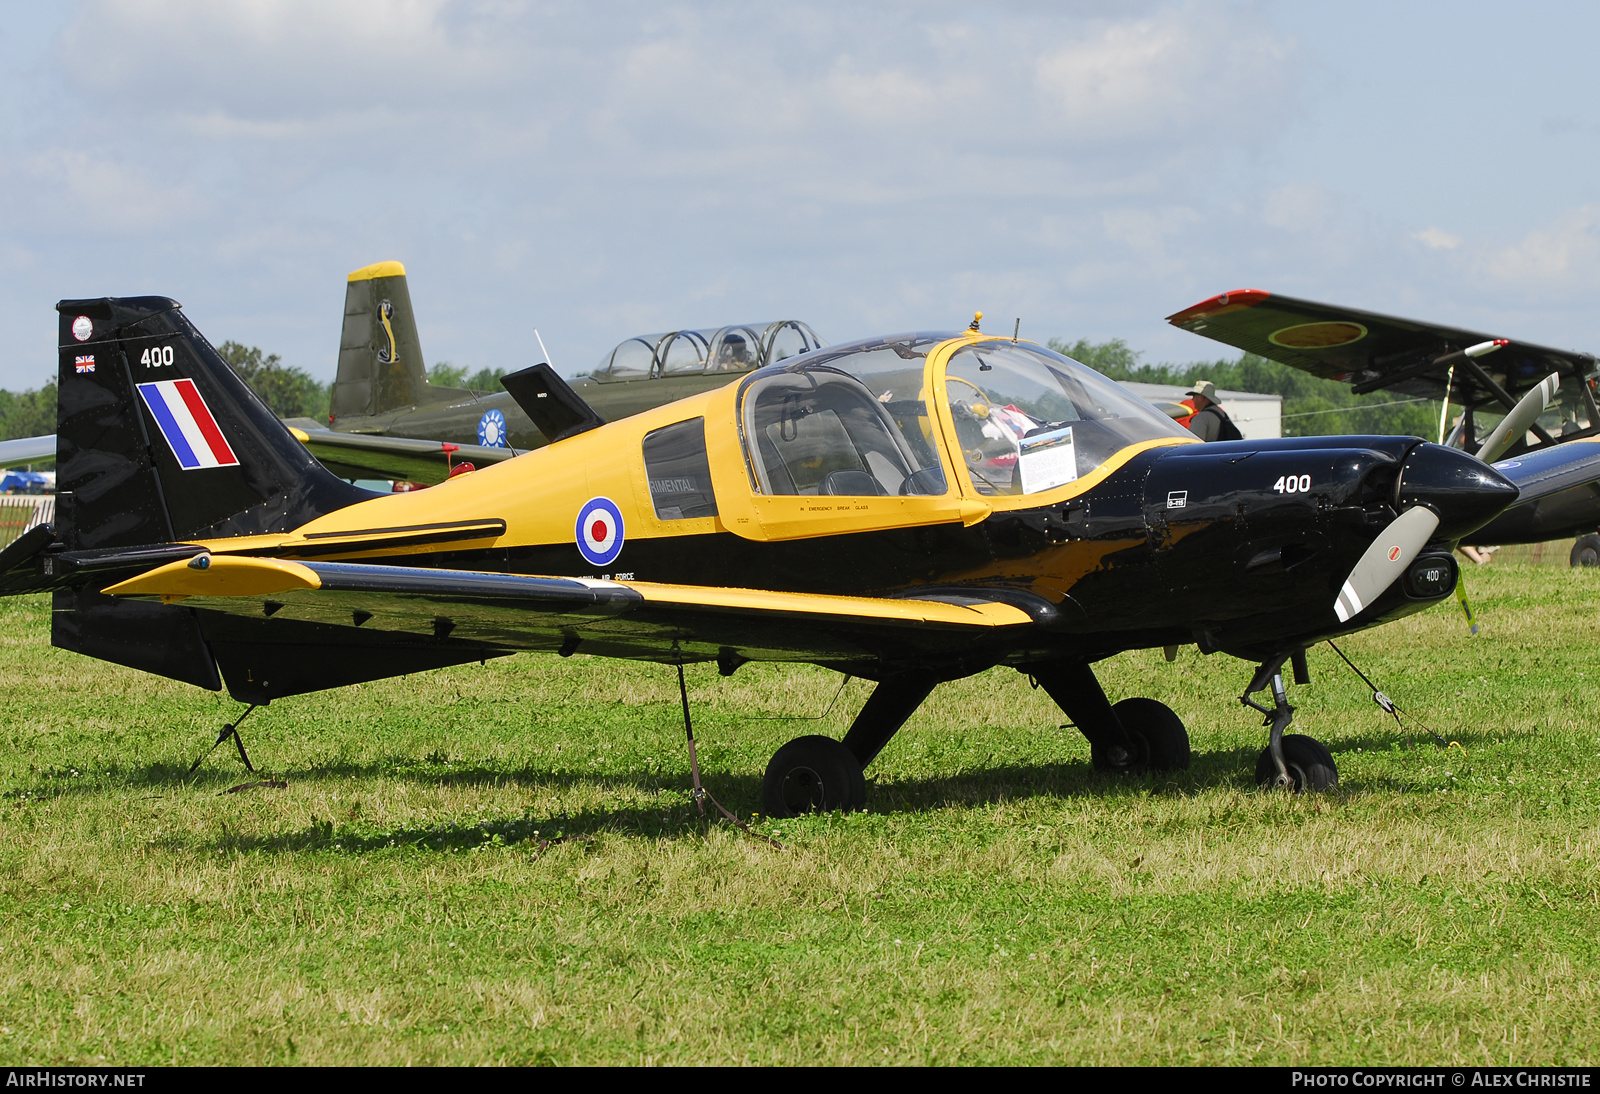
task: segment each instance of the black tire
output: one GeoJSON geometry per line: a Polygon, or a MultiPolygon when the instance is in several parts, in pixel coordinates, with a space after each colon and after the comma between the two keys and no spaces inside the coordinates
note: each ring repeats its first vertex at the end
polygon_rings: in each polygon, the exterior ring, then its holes
{"type": "Polygon", "coordinates": [[[851,811],[865,806],[866,790],[862,766],[840,741],[821,735],[808,735],[791,740],[776,752],[766,768],[762,790],[763,809],[767,816],[785,818],[810,812],[851,811]]]}
{"type": "MultiPolygon", "coordinates": [[[[1308,736],[1295,734],[1283,736],[1282,743],[1285,761],[1291,780],[1293,793],[1328,791],[1335,788],[1338,782],[1337,768],[1330,752],[1322,743],[1308,736]]],[[[1256,764],[1256,778],[1258,785],[1264,788],[1272,785],[1278,775],[1269,750],[1263,749],[1256,764]]]]}
{"type": "Polygon", "coordinates": [[[1153,772],[1187,770],[1191,762],[1191,750],[1186,728],[1177,714],[1165,704],[1151,698],[1131,697],[1114,704],[1113,710],[1126,731],[1143,739],[1146,769],[1153,772]]]}
{"type": "Polygon", "coordinates": [[[1570,567],[1591,567],[1600,566],[1600,535],[1594,534],[1588,534],[1578,538],[1571,550],[1569,561],[1570,567]]]}

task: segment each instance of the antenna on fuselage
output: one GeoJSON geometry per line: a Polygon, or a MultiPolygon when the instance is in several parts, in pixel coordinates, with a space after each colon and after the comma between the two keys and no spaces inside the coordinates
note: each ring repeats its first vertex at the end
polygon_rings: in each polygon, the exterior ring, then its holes
{"type": "Polygon", "coordinates": [[[534,332],[544,358],[545,363],[553,365],[547,350],[540,336],[537,327],[534,332]]]}

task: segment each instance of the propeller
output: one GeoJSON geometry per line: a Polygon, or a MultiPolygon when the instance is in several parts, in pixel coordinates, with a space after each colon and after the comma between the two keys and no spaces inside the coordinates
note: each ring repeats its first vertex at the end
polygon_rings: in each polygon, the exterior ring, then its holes
{"type": "Polygon", "coordinates": [[[1406,569],[1417,556],[1439,525],[1440,517],[1431,509],[1421,504],[1406,510],[1383,530],[1363,554],[1343,585],[1334,607],[1339,622],[1346,622],[1379,597],[1406,569]]]}
{"type": "Polygon", "coordinates": [[[1524,395],[1487,438],[1477,452],[1477,457],[1487,463],[1493,463],[1523,435],[1548,406],[1553,399],[1560,383],[1559,373],[1552,373],[1524,395]]]}
{"type": "MultiPolygon", "coordinates": [[[[1531,426],[1550,404],[1559,388],[1559,373],[1552,373],[1525,394],[1484,441],[1477,452],[1478,458],[1489,464],[1498,460],[1531,426]]],[[[1456,597],[1465,617],[1470,635],[1475,636],[1479,633],[1479,625],[1467,593],[1464,571],[1458,578],[1456,597]]]]}

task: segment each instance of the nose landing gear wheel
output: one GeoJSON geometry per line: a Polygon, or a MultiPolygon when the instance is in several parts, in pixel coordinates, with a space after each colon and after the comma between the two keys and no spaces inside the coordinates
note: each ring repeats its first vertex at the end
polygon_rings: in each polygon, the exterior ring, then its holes
{"type": "MultiPolygon", "coordinates": [[[[1329,791],[1338,785],[1337,768],[1329,750],[1320,742],[1306,735],[1292,734],[1283,736],[1282,747],[1286,766],[1290,777],[1292,793],[1329,791]]],[[[1269,749],[1262,749],[1256,765],[1256,778],[1258,785],[1264,788],[1272,787],[1277,778],[1277,772],[1269,749]]]]}
{"type": "Polygon", "coordinates": [[[1119,701],[1112,708],[1125,730],[1140,739],[1146,754],[1143,769],[1157,772],[1189,769],[1191,759],[1190,743],[1185,727],[1177,714],[1163,703],[1147,697],[1133,697],[1119,701]]]}
{"type": "Polygon", "coordinates": [[[840,741],[821,735],[808,735],[790,741],[777,751],[767,766],[762,787],[763,811],[770,817],[788,818],[811,812],[850,811],[865,806],[866,790],[862,766],[840,741]]]}

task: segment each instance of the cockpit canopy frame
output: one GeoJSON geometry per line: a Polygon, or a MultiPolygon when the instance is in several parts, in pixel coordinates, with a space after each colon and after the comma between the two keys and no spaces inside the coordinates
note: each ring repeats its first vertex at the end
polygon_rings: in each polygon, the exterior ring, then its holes
{"type": "Polygon", "coordinates": [[[753,372],[740,384],[736,400],[740,439],[752,492],[761,496],[847,495],[856,497],[945,495],[954,486],[967,497],[1008,508],[1048,492],[1068,492],[1085,476],[1101,477],[1135,451],[1154,444],[1186,443],[1194,438],[1167,416],[1081,363],[1031,343],[966,334],[923,332],[847,343],[753,372]]]}
{"type": "Polygon", "coordinates": [[[761,323],[731,324],[723,327],[692,330],[687,329],[635,336],[616,345],[590,374],[593,380],[603,383],[635,381],[668,377],[721,374],[732,375],[753,371],[827,346],[809,325],[799,320],[788,319],[761,323]]]}

